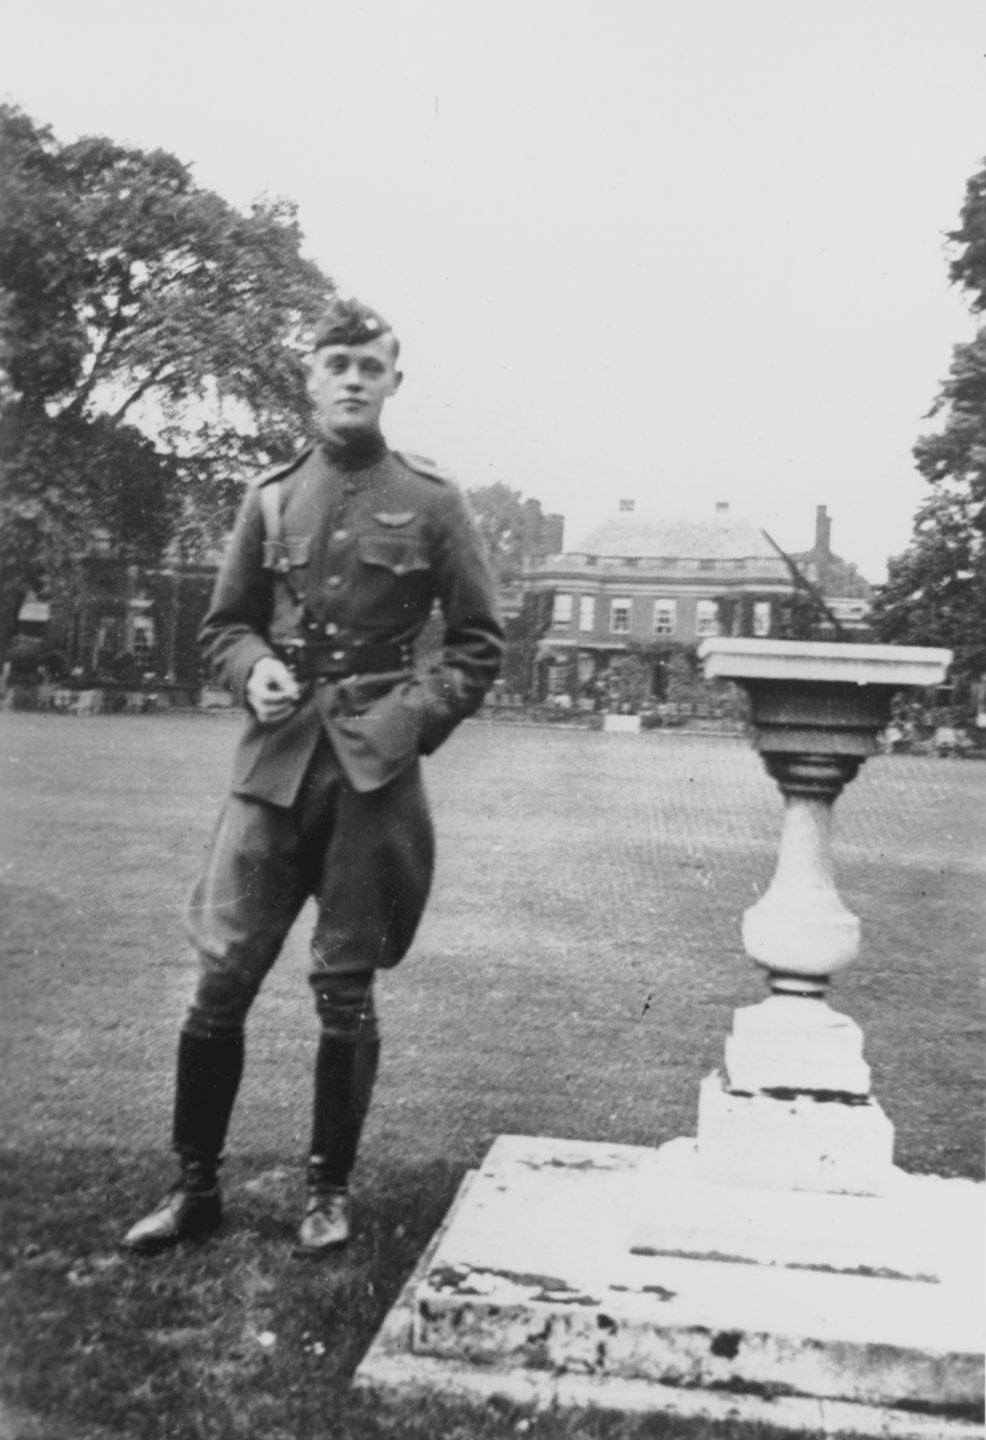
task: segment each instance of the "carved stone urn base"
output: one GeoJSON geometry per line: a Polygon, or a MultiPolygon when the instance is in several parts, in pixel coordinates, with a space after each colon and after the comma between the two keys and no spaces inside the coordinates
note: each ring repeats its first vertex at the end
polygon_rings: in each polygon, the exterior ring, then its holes
{"type": "Polygon", "coordinates": [[[734,1013],[732,1033],[725,1042],[725,1060],[729,1089],[743,1093],[812,1091],[856,1101],[870,1096],[870,1068],[863,1058],[863,1032],[851,1018],[832,1009],[823,998],[777,993],[758,1004],[742,1007],[734,1013]]]}
{"type": "Polygon", "coordinates": [[[894,1131],[890,1121],[870,1093],[870,1069],[863,1057],[863,1032],[852,1019],[833,1010],[822,997],[777,993],[758,1004],[737,1009],[725,1048],[726,1074],[713,1073],[701,1085],[697,1144],[699,1168],[706,1181],[727,1185],[857,1195],[885,1195],[892,1180],[894,1131]]]}
{"type": "Polygon", "coordinates": [[[699,1087],[698,1154],[701,1175],[711,1183],[771,1190],[791,1190],[862,1196],[886,1196],[892,1181],[894,1129],[880,1105],[872,1098],[852,1103],[845,1097],[809,1092],[742,1094],[727,1088],[718,1072],[712,1072],[699,1087]]]}

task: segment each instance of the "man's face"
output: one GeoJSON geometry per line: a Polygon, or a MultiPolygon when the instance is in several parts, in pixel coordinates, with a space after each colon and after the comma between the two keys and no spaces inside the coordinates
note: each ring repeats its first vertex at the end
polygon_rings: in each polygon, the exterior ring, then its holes
{"type": "Polygon", "coordinates": [[[308,380],[308,391],[314,403],[317,427],[325,438],[344,440],[377,431],[384,402],[398,390],[402,377],[395,365],[391,340],[386,336],[358,345],[331,344],[321,347],[311,356],[308,380]]]}

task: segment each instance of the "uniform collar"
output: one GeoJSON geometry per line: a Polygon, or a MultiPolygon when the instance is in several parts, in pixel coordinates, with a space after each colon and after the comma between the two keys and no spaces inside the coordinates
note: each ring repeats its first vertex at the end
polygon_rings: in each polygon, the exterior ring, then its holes
{"type": "Polygon", "coordinates": [[[354,471],[366,468],[378,462],[387,452],[387,447],[381,433],[377,431],[370,434],[360,436],[347,443],[343,444],[322,438],[319,443],[325,458],[332,467],[345,471],[354,471]]]}

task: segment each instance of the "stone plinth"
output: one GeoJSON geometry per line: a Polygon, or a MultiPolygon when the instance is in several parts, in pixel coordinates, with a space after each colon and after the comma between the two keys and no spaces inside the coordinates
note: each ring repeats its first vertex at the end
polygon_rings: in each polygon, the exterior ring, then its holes
{"type": "Polygon", "coordinates": [[[693,1141],[679,1139],[659,1149],[504,1136],[495,1143],[480,1171],[465,1185],[447,1225],[413,1277],[356,1375],[356,1383],[399,1391],[436,1391],[485,1399],[497,1394],[521,1403],[586,1406],[766,1421],[783,1428],[942,1440],[977,1435],[976,1410],[983,1403],[979,1290],[984,1236],[983,1188],[964,1181],[916,1179],[897,1171],[890,1195],[881,1200],[814,1194],[770,1194],[708,1183],[701,1174],[693,1141]]]}
{"type": "Polygon", "coordinates": [[[831,978],[858,956],[861,924],[838,895],[831,847],[833,808],[839,793],[878,748],[877,736],[889,719],[892,693],[903,687],[926,687],[944,680],[950,652],[920,648],[713,638],[700,647],[707,678],[730,678],[748,691],[755,745],[786,800],[777,865],[767,892],[743,915],[742,934],[747,955],[765,969],[772,996],[762,1004],[738,1010],[725,1049],[725,1077],[711,1076],[702,1085],[698,1129],[699,1156],[706,1178],[725,1184],[770,1188],[814,1189],[852,1195],[884,1195],[892,1177],[893,1126],[870,1095],[870,1070],[863,1057],[862,1033],[852,1020],[831,1009],[825,999],[831,978]]]}
{"type": "Polygon", "coordinates": [[[860,925],[837,895],[830,849],[831,805],[875,747],[894,689],[942,680],[948,652],[714,640],[703,644],[707,675],[739,680],[749,691],[758,746],[786,801],[777,871],[766,895],[744,918],[747,951],[766,971],[772,997],[738,1012],[726,1048],[726,1075],[708,1077],[701,1090],[698,1142],[683,1138],[653,1149],[523,1137],[500,1137],[478,1173],[465,1183],[448,1221],[423,1259],[356,1375],[357,1383],[401,1391],[429,1391],[527,1403],[763,1421],[777,1428],[922,1440],[980,1437],[983,1399],[981,1292],[986,1229],[982,1185],[906,1175],[892,1166],[892,1126],[872,1097],[859,1028],[825,1003],[829,978],[857,954],[860,925]]]}

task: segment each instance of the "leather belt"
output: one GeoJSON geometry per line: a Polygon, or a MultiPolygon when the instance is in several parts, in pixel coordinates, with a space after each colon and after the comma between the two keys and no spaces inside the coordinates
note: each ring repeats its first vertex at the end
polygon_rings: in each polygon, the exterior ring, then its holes
{"type": "Polygon", "coordinates": [[[316,678],[340,678],[360,674],[377,674],[409,669],[411,664],[411,647],[394,643],[376,642],[348,645],[329,642],[300,639],[272,647],[277,655],[300,681],[316,678]]]}

